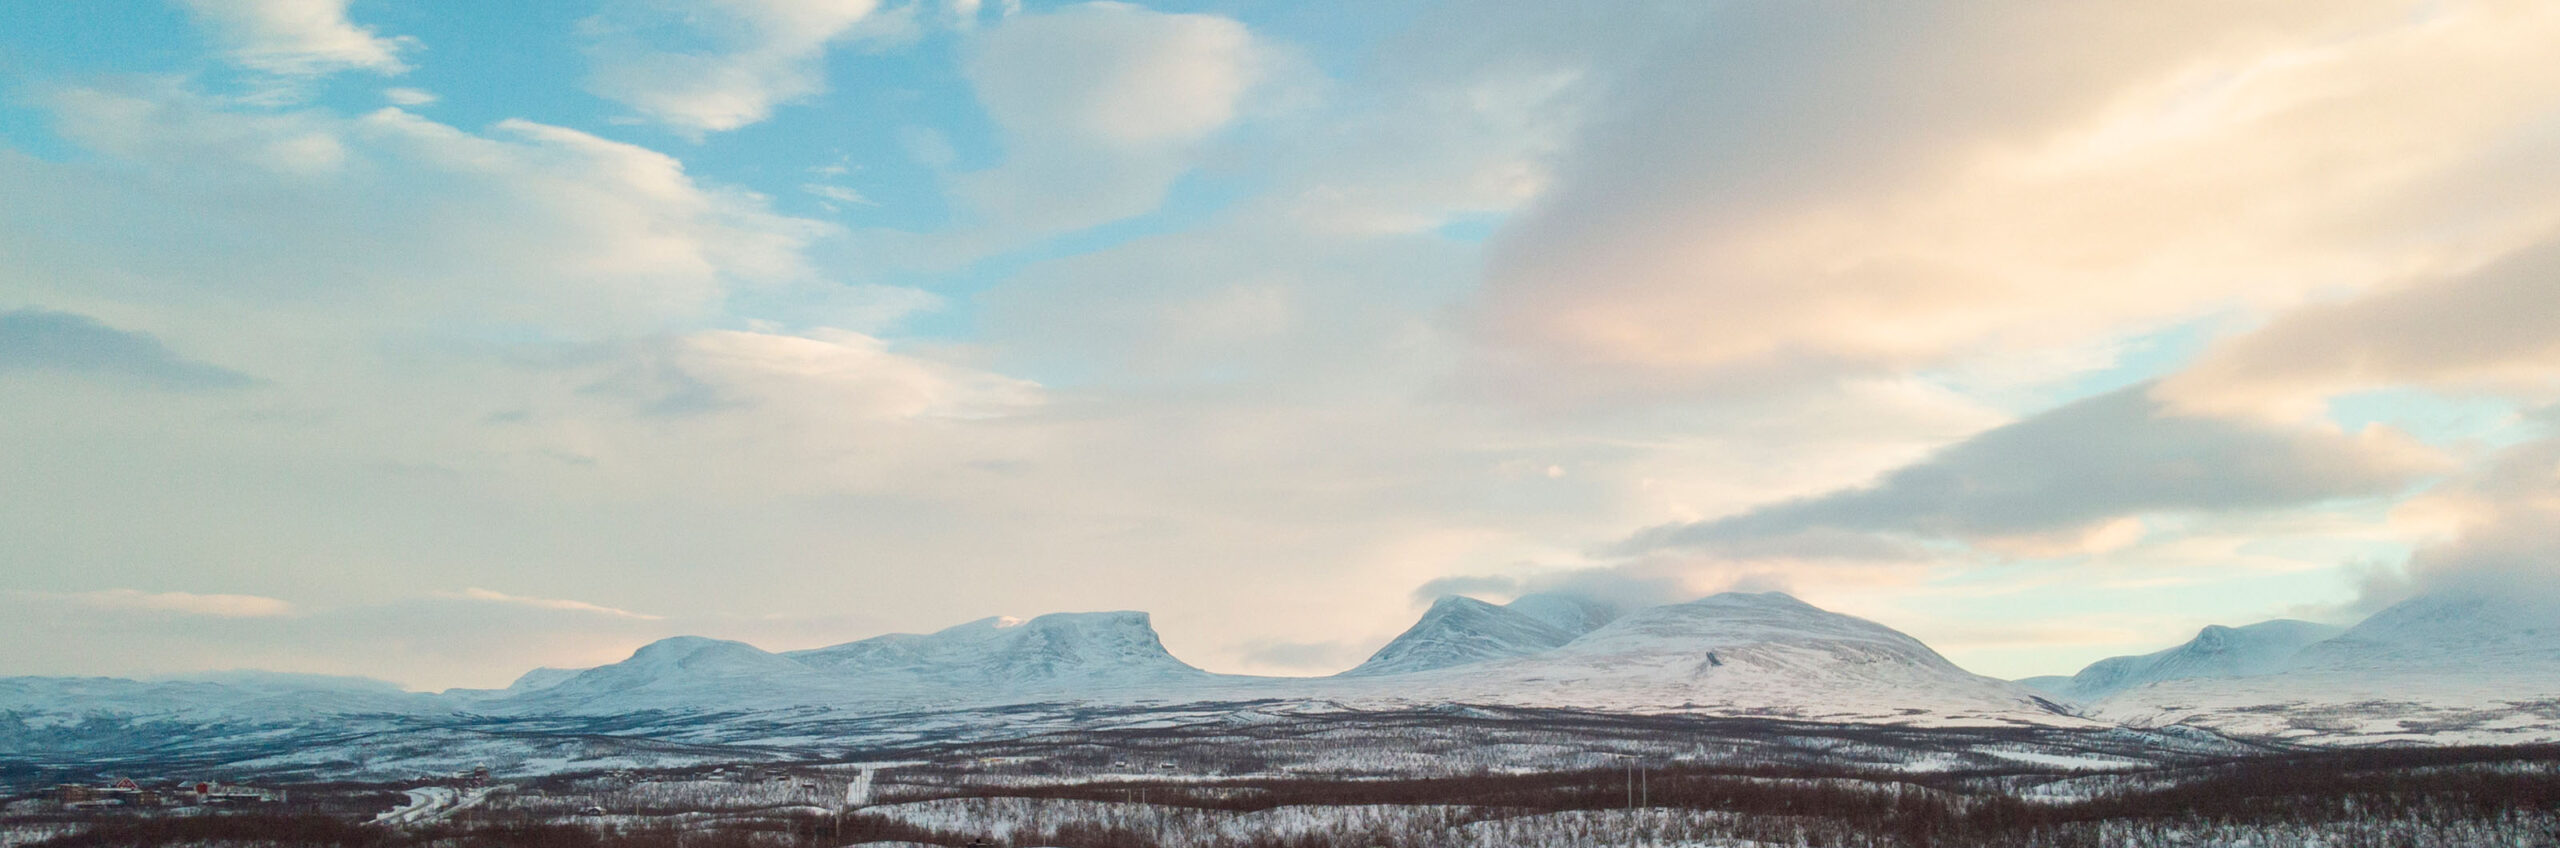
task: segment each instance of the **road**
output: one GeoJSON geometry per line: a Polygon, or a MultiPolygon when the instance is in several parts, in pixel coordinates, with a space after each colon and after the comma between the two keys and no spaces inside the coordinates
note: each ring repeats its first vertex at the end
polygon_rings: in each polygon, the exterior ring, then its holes
{"type": "Polygon", "coordinates": [[[495,787],[484,787],[465,791],[447,787],[431,786],[404,790],[408,802],[401,806],[377,815],[372,822],[388,826],[422,826],[442,821],[461,811],[477,805],[486,799],[495,787]]]}

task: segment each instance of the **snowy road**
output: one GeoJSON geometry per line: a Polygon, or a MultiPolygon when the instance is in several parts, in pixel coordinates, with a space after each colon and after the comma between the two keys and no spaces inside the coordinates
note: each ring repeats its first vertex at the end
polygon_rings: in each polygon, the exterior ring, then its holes
{"type": "Polygon", "coordinates": [[[373,823],[391,826],[416,826],[440,822],[461,811],[477,805],[486,799],[494,787],[473,789],[466,792],[447,787],[422,787],[403,791],[409,800],[404,805],[377,815],[373,823]]]}

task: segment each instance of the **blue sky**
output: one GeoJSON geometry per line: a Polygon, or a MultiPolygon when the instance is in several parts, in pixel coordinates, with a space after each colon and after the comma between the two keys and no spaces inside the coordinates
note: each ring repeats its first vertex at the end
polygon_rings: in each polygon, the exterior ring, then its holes
{"type": "Polygon", "coordinates": [[[2558,400],[2560,66],[2543,55],[2560,17],[2529,4],[2348,2],[2253,12],[2200,3],[2128,25],[2103,8],[1991,3],[1944,11],[1731,4],[1005,2],[1001,0],[600,0],[547,4],[346,0],[106,0],[11,6],[0,21],[0,403],[1,538],[1,673],[151,674],[236,667],[374,675],[413,686],[498,685],[530,666],[607,663],[651,638],[689,632],[793,649],[1010,613],[1145,608],[1178,656],[1216,670],[1315,675],[1354,665],[1450,585],[1501,596],[1556,586],[1649,602],[1769,586],[1910,631],[1976,671],[2020,677],[2177,642],[2199,627],[2290,616],[2342,621],[2411,593],[2548,577],[2512,540],[2560,515],[2550,411],[2558,400]]]}

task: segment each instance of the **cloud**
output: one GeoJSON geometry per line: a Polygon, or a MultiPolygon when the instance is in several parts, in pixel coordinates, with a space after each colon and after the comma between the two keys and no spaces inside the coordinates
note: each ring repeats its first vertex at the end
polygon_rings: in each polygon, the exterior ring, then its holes
{"type": "Polygon", "coordinates": [[[385,89],[383,93],[385,100],[397,106],[410,107],[428,105],[438,102],[440,98],[433,92],[417,88],[396,87],[385,89]]]}
{"type": "MultiPolygon", "coordinates": [[[[2112,365],[2160,323],[2237,328],[2292,307],[2463,274],[2518,243],[2551,203],[2528,116],[2546,115],[2548,25],[2511,7],[2201,7],[2139,20],[2071,7],[1845,8],[1649,3],[1608,14],[1524,0],[1398,11],[1348,6],[1321,77],[1280,39],[1301,31],[1249,4],[1229,18],[1113,6],[909,6],[605,3],[580,38],[591,88],[684,135],[746,125],[821,91],[834,49],[887,34],[899,9],[980,24],[925,44],[921,62],[956,60],[986,119],[930,83],[875,128],[913,155],[819,151],[797,165],[665,153],[548,122],[449,125],[410,110],[262,109],[158,79],[110,78],[31,87],[70,155],[1,155],[0,212],[0,302],[80,312],[269,382],[260,392],[95,392],[61,379],[0,380],[1,431],[0,479],[0,536],[49,571],[116,569],[130,585],[177,585],[211,567],[346,598],[500,584],[668,615],[656,621],[465,597],[415,598],[241,634],[213,665],[262,664],[499,681],[526,666],[626,655],[634,640],[682,630],[762,639],[762,615],[792,616],[805,644],[949,624],[989,609],[1153,608],[1178,653],[1211,664],[1318,660],[1328,640],[1410,620],[1404,590],[1447,574],[1508,574],[1513,588],[1626,577],[1629,597],[1660,598],[1794,577],[1811,593],[1904,590],[1926,575],[1998,582],[1942,556],[1967,545],[2060,552],[2144,540],[2084,569],[2029,569],[2058,582],[2152,568],[2186,528],[2273,524],[2303,491],[2396,491],[2392,469],[2287,487],[2246,478],[2232,503],[2108,478],[2127,469],[2084,457],[2042,474],[1929,454],[2012,419],[2016,405],[1946,373],[2016,365],[1983,382],[2055,384],[2112,365]],[[911,207],[894,167],[947,187],[914,234],[862,233],[773,211],[857,185],[911,207]],[[1701,526],[1748,514],[1793,516],[1797,526],[1644,552],[1600,577],[1572,577],[1592,545],[1645,525],[1701,526]],[[952,264],[1152,210],[1162,214],[968,267],[922,338],[899,338],[899,323],[944,301],[869,275],[908,277],[901,246],[952,264]],[[2046,497],[1892,483],[1909,466],[2046,497]],[[1526,407],[1539,393],[1642,401],[1526,407]],[[774,201],[716,178],[726,173],[790,194],[774,201]],[[1164,204],[1185,178],[1208,204],[1164,204]],[[860,182],[806,164],[862,166],[860,182]]],[[[196,642],[13,622],[0,639],[14,665],[193,661],[196,642]]],[[[2389,437],[2234,424],[2145,454],[2164,467],[2238,446],[2396,453],[2389,437]]],[[[2192,544],[2179,573],[2266,564],[2192,544]]]]}
{"type": "Polygon", "coordinates": [[[775,107],[824,92],[823,56],[830,43],[861,35],[861,25],[875,16],[878,0],[726,0],[705,4],[658,0],[612,0],[580,26],[591,66],[586,88],[593,93],[635,108],[650,118],[688,133],[727,131],[768,119],[775,107]]]}
{"type": "Polygon", "coordinates": [[[2430,276],[2347,301],[2309,306],[2279,315],[2266,326],[2214,346],[2195,364],[2164,382],[2161,394],[2184,407],[2213,411],[2272,410],[2297,415],[2318,411],[2322,399],[2354,390],[2409,385],[2510,394],[2549,399],[2560,394],[2560,309],[2552,306],[2560,287],[2560,236],[2473,270],[2448,276],[2430,276]]]}
{"type": "Polygon", "coordinates": [[[1491,575],[1453,575],[1433,579],[1416,588],[1409,597],[1416,604],[1426,604],[1446,595],[1482,596],[1486,595],[1499,596],[1516,595],[1522,592],[1520,580],[1512,577],[1491,575]]]}
{"type": "Polygon", "coordinates": [[[1480,598],[1513,598],[1533,594],[1561,595],[1596,602],[1618,609],[1635,609],[1690,600],[1708,591],[1766,591],[1784,588],[1757,575],[1745,575],[1702,586],[1692,581],[1693,575],[1637,563],[1610,567],[1566,568],[1534,572],[1519,576],[1487,575],[1455,575],[1436,578],[1417,588],[1409,597],[1416,604],[1428,603],[1448,594],[1480,598]]]}
{"type": "Polygon", "coordinates": [[[263,618],[290,615],[295,611],[293,605],[280,599],[250,595],[173,592],[146,593],[138,590],[121,588],[69,593],[21,592],[12,593],[24,600],[48,604],[61,604],[96,610],[161,613],[228,618],[263,618]]]}
{"type": "Polygon", "coordinates": [[[2234,514],[2291,508],[2341,499],[2383,497],[2402,491],[2443,465],[2432,453],[2397,434],[2378,428],[2356,435],[2246,421],[2184,416],[2167,411],[2144,384],[2062,406],[1947,447],[1868,486],[1771,504],[1722,518],[1650,528],[1615,546],[1622,556],[1661,551],[1705,552],[1730,557],[1887,558],[1913,555],[1909,542],[1959,541],[2047,554],[2129,543],[2141,530],[2127,521],[2156,513],[2234,514]]]}
{"type": "Polygon", "coordinates": [[[1356,665],[1374,647],[1366,648],[1354,643],[1335,641],[1260,641],[1237,646],[1231,650],[1239,660],[1257,668],[1302,672],[1329,673],[1356,665]]]}
{"type": "Polygon", "coordinates": [[[854,189],[826,183],[809,183],[802,186],[803,191],[828,201],[849,205],[876,206],[877,203],[854,189]]]}
{"type": "Polygon", "coordinates": [[[60,135],[95,155],[68,162],[0,158],[0,192],[65,198],[41,210],[20,205],[0,209],[0,242],[19,259],[0,275],[0,289],[39,302],[102,298],[188,309],[231,307],[239,320],[355,329],[397,326],[531,327],[573,338],[696,320],[735,292],[838,287],[815,279],[804,250],[835,230],[828,224],[774,214],[763,196],[700,181],[671,156],[566,128],[510,118],[476,134],[391,107],[349,118],[318,110],[242,110],[164,79],[48,91],[60,135]]]}
{"type": "Polygon", "coordinates": [[[347,70],[362,70],[397,75],[410,69],[399,55],[415,45],[413,39],[381,37],[370,28],[354,24],[347,16],[348,0],[182,0],[183,4],[226,45],[229,59],[249,69],[289,77],[315,76],[347,70]]]}
{"type": "Polygon", "coordinates": [[[2382,286],[2421,271],[2462,269],[2506,250],[2560,215],[2560,197],[2524,189],[2554,176],[2548,115],[2560,102],[2560,69],[2532,46],[2560,36],[2560,12],[2529,3],[2448,4],[2414,15],[2404,3],[2374,1],[2278,7],[2193,3],[2138,21],[2101,6],[2020,3],[1808,9],[1787,5],[1718,6],[1587,106],[1595,115],[1559,156],[1550,187],[1497,234],[1473,322],[1494,382],[1570,402],[1759,391],[1852,374],[1901,373],[2040,353],[2228,311],[2263,315],[2314,298],[2382,286]]]}
{"type": "Polygon", "coordinates": [[[2560,537],[2553,530],[2560,527],[2560,438],[2547,437],[2504,449],[2475,472],[2401,505],[2394,517],[2433,527],[2439,535],[2417,549],[2396,573],[2385,571],[2371,575],[2356,606],[2370,611],[2419,594],[2504,597],[2560,611],[2560,537]]]}
{"type": "Polygon", "coordinates": [[[1042,400],[1037,384],[937,361],[897,354],[878,338],[846,330],[820,329],[800,335],[741,331],[707,331],[640,342],[612,355],[613,372],[587,388],[590,393],[628,399],[650,413],[678,415],[747,408],[805,411],[823,419],[860,420],[990,417],[1029,408],[1042,400]]]}
{"type": "Polygon", "coordinates": [[[1189,166],[1193,149],[1243,115],[1249,95],[1286,61],[1236,20],[1207,14],[1165,14],[1122,3],[1098,2],[1068,6],[1051,12],[1010,16],[975,38],[962,67],[988,114],[1004,132],[1005,161],[993,169],[958,176],[951,187],[999,241],[1087,227],[1149,211],[1189,166]]]}
{"type": "Polygon", "coordinates": [[[1236,117],[1240,100],[1263,72],[1256,43],[1244,25],[1232,19],[1203,14],[1163,14],[1125,3],[1099,2],[1070,6],[1052,13],[1011,17],[973,46],[966,70],[989,114],[1007,129],[1049,140],[1063,140],[1113,147],[1141,147],[1192,142],[1225,126],[1236,117]]]}
{"type": "Polygon", "coordinates": [[[471,600],[518,605],[542,609],[593,613],[622,618],[650,621],[663,620],[663,616],[644,614],[575,600],[538,598],[511,595],[472,586],[450,596],[471,600]]]}
{"type": "MultiPolygon", "coordinates": [[[[1595,601],[1621,609],[1635,609],[1690,600],[1702,594],[1701,588],[1692,584],[1685,575],[1637,566],[1632,567],[1572,569],[1533,576],[1521,582],[1522,594],[1558,594],[1595,601]]],[[[1708,591],[1721,591],[1738,587],[1753,591],[1762,590],[1761,581],[1738,579],[1728,585],[1705,587],[1708,591]]]]}
{"type": "Polygon", "coordinates": [[[16,370],[101,375],[125,378],[158,387],[176,389],[229,389],[255,384],[255,379],[238,372],[181,357],[150,334],[116,329],[83,315],[35,309],[0,312],[0,375],[16,370]]]}
{"type": "Polygon", "coordinates": [[[534,605],[431,596],[303,609],[252,596],[199,595],[174,604],[161,607],[115,606],[135,597],[158,599],[169,595],[116,592],[39,596],[32,593],[0,593],[0,659],[15,673],[130,676],[144,678],[199,675],[210,669],[262,669],[258,674],[360,675],[433,688],[455,685],[500,686],[527,669],[542,665],[583,667],[621,659],[640,643],[671,634],[670,622],[593,614],[570,614],[534,605]],[[78,600],[106,595],[104,603],[78,600]]]}

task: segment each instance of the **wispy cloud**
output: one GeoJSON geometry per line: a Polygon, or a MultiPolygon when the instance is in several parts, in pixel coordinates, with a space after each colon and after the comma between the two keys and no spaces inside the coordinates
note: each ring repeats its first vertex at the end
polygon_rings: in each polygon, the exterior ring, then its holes
{"type": "Polygon", "coordinates": [[[440,593],[446,597],[522,606],[543,609],[591,613],[629,619],[650,621],[663,620],[663,616],[652,615],[569,599],[551,599],[512,595],[476,587],[470,587],[454,593],[440,593]]]}
{"type": "Polygon", "coordinates": [[[232,594],[203,594],[184,592],[145,592],[125,587],[74,593],[14,592],[17,597],[37,603],[55,603],[100,610],[151,612],[229,618],[261,618],[291,615],[296,609],[288,602],[270,597],[232,594]]]}
{"type": "Polygon", "coordinates": [[[856,35],[878,7],[876,0],[739,0],[716,4],[677,3],[664,0],[611,0],[599,14],[581,23],[592,65],[586,87],[595,94],[631,106],[649,118],[688,133],[727,131],[766,120],[776,106],[825,91],[822,58],[830,42],[856,35]]]}
{"type": "Polygon", "coordinates": [[[2058,553],[2131,543],[2141,528],[2126,521],[2151,513],[2243,513],[2304,506],[2334,499],[2387,496],[2403,491],[2431,471],[2443,470],[2442,459],[2413,441],[2381,430],[2356,437],[2318,429],[2176,415],[2152,397],[2149,383],[2077,402],[1982,434],[1887,475],[1873,485],[1762,506],[1731,517],[1651,528],[1618,545],[1613,552],[1632,555],[1664,550],[1704,551],[1746,558],[1791,554],[1817,559],[1909,556],[1905,547],[1877,540],[1960,541],[2027,552],[2058,553]]]}
{"type": "Polygon", "coordinates": [[[362,70],[396,75],[410,69],[399,55],[415,45],[413,39],[381,36],[370,28],[354,24],[347,16],[348,0],[182,0],[198,20],[208,25],[228,48],[227,57],[246,68],[289,77],[315,76],[346,70],[362,70]]]}

